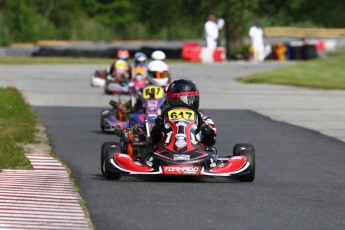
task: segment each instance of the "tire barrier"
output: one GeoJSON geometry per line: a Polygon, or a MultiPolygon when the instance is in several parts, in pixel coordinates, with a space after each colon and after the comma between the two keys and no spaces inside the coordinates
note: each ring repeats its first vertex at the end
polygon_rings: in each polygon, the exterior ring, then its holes
{"type": "MultiPolygon", "coordinates": [[[[110,48],[104,49],[82,49],[66,47],[41,47],[36,51],[32,53],[32,56],[38,57],[47,56],[55,56],[62,57],[60,56],[69,57],[95,57],[110,58],[114,58],[117,50],[125,48],[119,47],[110,48]]],[[[133,49],[127,48],[132,58],[136,52],[141,52],[145,53],[149,58],[154,50],[160,50],[165,53],[167,58],[172,59],[180,59],[180,55],[183,48],[174,48],[156,47],[152,47],[144,46],[141,48],[133,49]]]]}
{"type": "Polygon", "coordinates": [[[291,51],[290,60],[302,60],[303,57],[302,52],[302,45],[291,45],[290,48],[291,46],[291,51]]]}
{"type": "Polygon", "coordinates": [[[201,47],[199,43],[195,42],[185,42],[183,48],[181,53],[180,51],[180,55],[182,59],[193,62],[211,63],[218,62],[224,62],[226,59],[226,53],[225,48],[221,47],[217,47],[216,49],[212,50],[202,47],[201,47]]]}
{"type": "Polygon", "coordinates": [[[30,56],[40,48],[36,47],[9,47],[3,48],[5,47],[0,47],[0,57],[13,56],[19,57],[23,57],[30,56]]]}
{"type": "Polygon", "coordinates": [[[318,57],[318,53],[317,49],[316,44],[311,44],[305,43],[301,41],[296,41],[286,44],[280,43],[275,45],[274,48],[274,56],[276,60],[282,60],[280,61],[287,60],[306,60],[313,59],[318,57]]]}
{"type": "Polygon", "coordinates": [[[274,55],[276,59],[277,60],[282,61],[286,60],[286,45],[281,43],[282,44],[277,44],[274,49],[274,55]]]}
{"type": "Polygon", "coordinates": [[[148,57],[151,57],[151,55],[154,51],[159,50],[163,51],[168,59],[180,59],[181,57],[182,47],[173,47],[155,46],[144,46],[141,48],[141,52],[145,53],[148,57]]]}
{"type": "MultiPolygon", "coordinates": [[[[117,50],[122,49],[118,47],[117,48],[95,49],[83,49],[64,47],[42,47],[37,51],[32,53],[32,56],[39,57],[50,57],[54,56],[59,57],[93,57],[110,58],[114,58],[117,50]]],[[[137,50],[131,49],[133,50],[129,50],[130,55],[133,56],[135,52],[139,52],[141,50],[137,50]]]]}
{"type": "Polygon", "coordinates": [[[308,44],[306,44],[302,46],[302,56],[303,60],[307,60],[317,58],[318,55],[317,54],[316,46],[314,44],[310,45],[308,44]]]}
{"type": "MultiPolygon", "coordinates": [[[[214,60],[212,55],[205,55],[200,41],[167,41],[157,42],[130,42],[123,41],[115,43],[107,42],[81,43],[75,44],[69,43],[58,45],[58,43],[51,43],[33,44],[29,46],[7,47],[0,47],[0,57],[17,56],[54,57],[52,56],[63,57],[91,57],[114,58],[118,49],[128,49],[132,58],[135,52],[144,52],[147,56],[151,56],[152,52],[156,50],[162,50],[168,59],[181,59],[198,62],[205,62],[207,60],[212,60],[209,62],[220,62],[226,59],[233,60],[245,60],[249,59],[249,53],[245,52],[240,54],[231,54],[221,50],[217,52],[214,60]]],[[[306,60],[322,56],[323,53],[345,47],[345,37],[336,39],[325,38],[319,39],[308,39],[304,41],[309,45],[304,47],[303,41],[297,41],[292,38],[266,38],[265,41],[272,46],[272,51],[265,59],[276,59],[274,52],[277,44],[286,44],[286,60],[306,60]]]]}

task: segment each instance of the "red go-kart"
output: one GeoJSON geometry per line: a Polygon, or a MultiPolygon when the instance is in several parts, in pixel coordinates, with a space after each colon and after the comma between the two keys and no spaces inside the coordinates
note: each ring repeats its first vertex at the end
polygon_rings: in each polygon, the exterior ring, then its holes
{"type": "Polygon", "coordinates": [[[215,148],[206,147],[199,143],[196,133],[197,125],[200,118],[199,112],[189,107],[173,107],[168,109],[162,114],[165,122],[165,131],[164,140],[159,144],[155,146],[152,145],[150,135],[148,127],[134,127],[123,132],[121,135],[120,143],[114,142],[107,142],[102,145],[101,156],[101,169],[104,176],[108,179],[118,179],[123,175],[158,175],[193,176],[213,176],[232,177],[244,182],[252,182],[255,177],[255,152],[254,147],[250,144],[236,144],[233,149],[233,156],[219,158],[215,148]]]}

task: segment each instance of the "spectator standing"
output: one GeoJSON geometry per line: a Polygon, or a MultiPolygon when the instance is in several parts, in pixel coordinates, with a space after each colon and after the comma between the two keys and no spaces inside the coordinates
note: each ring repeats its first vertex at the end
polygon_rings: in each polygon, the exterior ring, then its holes
{"type": "Polygon", "coordinates": [[[263,38],[264,34],[259,21],[256,21],[254,25],[249,29],[249,32],[251,47],[253,54],[253,59],[256,61],[263,61],[265,57],[265,53],[264,42],[263,38]]]}
{"type": "Polygon", "coordinates": [[[219,36],[219,28],[217,24],[217,19],[215,15],[210,15],[207,22],[205,23],[204,27],[205,31],[206,47],[213,50],[216,49],[217,45],[217,41],[219,36]]]}

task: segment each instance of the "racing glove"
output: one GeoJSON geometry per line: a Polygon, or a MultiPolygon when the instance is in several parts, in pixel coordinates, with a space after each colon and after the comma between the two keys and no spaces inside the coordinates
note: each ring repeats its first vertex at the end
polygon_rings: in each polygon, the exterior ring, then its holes
{"type": "Polygon", "coordinates": [[[162,116],[158,116],[155,120],[155,124],[152,128],[151,132],[151,136],[153,144],[156,144],[160,142],[163,137],[163,133],[162,133],[164,128],[164,124],[162,116]]]}
{"type": "Polygon", "coordinates": [[[163,130],[164,126],[164,124],[162,116],[158,116],[155,120],[155,125],[158,129],[163,130]]]}
{"type": "Polygon", "coordinates": [[[211,127],[204,122],[203,122],[200,127],[200,129],[201,133],[205,136],[211,134],[213,131],[211,127]]]}
{"type": "Polygon", "coordinates": [[[199,129],[203,136],[202,143],[206,145],[207,146],[213,146],[216,142],[216,135],[214,131],[209,125],[204,122],[202,122],[198,129],[199,129]]]}

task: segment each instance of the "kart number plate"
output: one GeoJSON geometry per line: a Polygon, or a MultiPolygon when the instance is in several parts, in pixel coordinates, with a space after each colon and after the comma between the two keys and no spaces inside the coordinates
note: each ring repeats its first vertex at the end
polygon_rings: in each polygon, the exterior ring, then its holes
{"type": "Polygon", "coordinates": [[[126,61],[122,60],[117,60],[115,64],[115,66],[116,68],[123,69],[127,67],[127,65],[126,61]]]}
{"type": "Polygon", "coordinates": [[[134,74],[137,75],[143,75],[145,73],[145,69],[141,67],[136,67],[134,70],[134,74]]]}
{"type": "Polygon", "coordinates": [[[143,98],[146,99],[150,99],[152,95],[154,97],[152,98],[159,99],[163,97],[163,89],[161,87],[153,86],[148,86],[150,87],[145,87],[143,90],[143,98]]]}
{"type": "Polygon", "coordinates": [[[168,112],[168,118],[174,120],[187,120],[191,121],[195,120],[195,112],[193,110],[187,109],[173,109],[168,112]]]}

